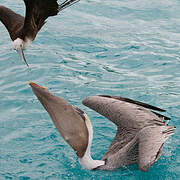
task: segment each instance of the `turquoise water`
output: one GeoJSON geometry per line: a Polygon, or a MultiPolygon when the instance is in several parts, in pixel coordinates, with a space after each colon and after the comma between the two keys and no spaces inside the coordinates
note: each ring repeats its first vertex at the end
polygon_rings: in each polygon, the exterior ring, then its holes
{"type": "MultiPolygon", "coordinates": [[[[165,180],[180,179],[180,147],[179,143],[180,133],[180,59],[180,0],[153,0],[149,1],[143,0],[115,0],[111,1],[103,0],[82,0],[81,2],[66,10],[55,17],[49,18],[47,23],[43,28],[32,45],[25,53],[27,60],[30,65],[29,70],[20,60],[19,56],[12,48],[12,44],[4,26],[0,24],[0,109],[0,180],[16,180],[43,179],[47,180],[70,179],[123,179],[133,180],[137,179],[144,180],[149,179],[165,180]],[[28,84],[29,79],[44,86],[57,95],[63,97],[73,104],[86,111],[92,122],[94,129],[94,136],[92,148],[92,157],[99,160],[107,149],[115,134],[115,126],[105,118],[85,107],[80,103],[85,97],[98,94],[105,94],[120,95],[149,103],[167,110],[166,115],[172,118],[170,123],[177,127],[175,134],[165,143],[162,156],[149,172],[144,173],[138,170],[136,165],[119,169],[113,172],[91,171],[82,169],[73,150],[62,139],[47,114],[33,94],[28,84]]],[[[22,1],[1,0],[1,3],[19,13],[24,14],[24,5],[22,1]]]]}

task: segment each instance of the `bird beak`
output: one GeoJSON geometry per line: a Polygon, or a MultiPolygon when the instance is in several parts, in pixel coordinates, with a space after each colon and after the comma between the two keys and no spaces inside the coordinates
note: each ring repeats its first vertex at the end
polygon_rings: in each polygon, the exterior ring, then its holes
{"type": "Polygon", "coordinates": [[[28,67],[29,67],[29,66],[27,62],[22,48],[19,48],[17,51],[21,58],[23,62],[25,62],[28,67]]]}
{"type": "Polygon", "coordinates": [[[33,82],[29,82],[29,84],[32,88],[33,92],[36,96],[45,109],[49,114],[56,127],[61,135],[64,139],[75,151],[78,157],[83,157],[84,154],[87,148],[88,142],[88,131],[84,121],[80,115],[77,112],[74,106],[73,106],[68,102],[64,99],[55,95],[50,92],[44,87],[40,86],[37,84],[33,82]]]}

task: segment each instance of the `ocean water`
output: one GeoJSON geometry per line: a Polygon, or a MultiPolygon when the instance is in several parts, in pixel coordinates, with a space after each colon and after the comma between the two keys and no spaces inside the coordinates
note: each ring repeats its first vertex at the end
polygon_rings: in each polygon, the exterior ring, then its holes
{"type": "MultiPolygon", "coordinates": [[[[30,69],[20,59],[18,55],[12,48],[12,43],[4,26],[0,23],[0,180],[39,180],[80,179],[87,180],[91,179],[156,180],[175,180],[180,178],[180,108],[180,0],[115,0],[111,1],[105,0],[81,0],[79,3],[63,11],[56,16],[49,18],[46,24],[39,33],[36,39],[31,46],[25,53],[30,69]],[[116,126],[100,115],[82,105],[81,102],[85,97],[98,94],[104,94],[119,95],[131,98],[158,106],[167,110],[164,114],[172,118],[170,123],[177,127],[174,135],[168,139],[164,145],[163,154],[150,170],[146,173],[139,171],[137,165],[124,167],[112,172],[104,171],[91,171],[83,169],[78,163],[76,155],[59,134],[48,115],[32,92],[28,84],[29,79],[44,86],[55,94],[64,98],[86,112],[91,119],[94,129],[94,137],[92,147],[92,155],[94,159],[100,159],[106,151],[116,132],[116,126]]],[[[1,0],[0,3],[23,15],[24,11],[24,4],[22,0],[1,0]]]]}

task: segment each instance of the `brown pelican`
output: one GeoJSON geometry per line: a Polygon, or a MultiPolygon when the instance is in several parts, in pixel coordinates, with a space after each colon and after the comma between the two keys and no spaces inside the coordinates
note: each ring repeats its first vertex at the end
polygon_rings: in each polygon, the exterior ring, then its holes
{"type": "Polygon", "coordinates": [[[23,50],[27,48],[35,38],[37,34],[42,27],[45,23],[46,19],[50,16],[54,16],[58,14],[58,12],[75,3],[79,1],[80,0],[67,0],[62,3],[62,4],[58,5],[57,0],[24,0],[24,1],[26,8],[26,13],[25,17],[24,17],[1,5],[0,6],[0,19],[7,29],[12,40],[14,49],[17,51],[22,59],[26,64],[28,66],[27,62],[24,55],[23,50]]]}
{"type": "Polygon", "coordinates": [[[30,85],[34,93],[49,114],[57,129],[65,140],[75,151],[78,157],[79,162],[84,168],[89,169],[114,170],[114,169],[134,163],[138,163],[139,169],[143,171],[148,171],[155,162],[157,161],[161,154],[164,142],[174,133],[175,127],[167,125],[170,118],[154,112],[151,110],[161,111],[165,110],[137,101],[119,96],[110,96],[106,95],[92,96],[84,99],[82,103],[90,108],[103,115],[117,125],[117,132],[111,145],[101,160],[94,160],[91,158],[90,149],[93,136],[93,129],[89,118],[82,110],[72,105],[64,99],[56,96],[44,88],[30,81],[30,85]]]}

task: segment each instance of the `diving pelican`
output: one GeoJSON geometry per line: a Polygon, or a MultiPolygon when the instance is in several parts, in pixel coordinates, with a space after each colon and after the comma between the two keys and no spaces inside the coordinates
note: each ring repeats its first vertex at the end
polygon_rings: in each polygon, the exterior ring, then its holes
{"type": "Polygon", "coordinates": [[[91,156],[91,145],[93,137],[93,129],[89,118],[83,111],[67,102],[66,100],[51,93],[46,88],[32,82],[30,84],[34,93],[49,114],[59,132],[66,142],[73,148],[77,155],[79,162],[84,168],[92,170],[92,169],[105,170],[113,170],[123,166],[129,165],[137,162],[139,169],[143,171],[148,171],[156,161],[157,161],[161,154],[164,142],[174,133],[175,127],[167,125],[170,118],[153,111],[165,111],[163,109],[130,99],[118,96],[101,95],[88,97],[82,101],[83,104],[94,110],[107,118],[117,126],[117,132],[111,145],[101,160],[93,160],[91,156]]]}
{"type": "Polygon", "coordinates": [[[22,15],[17,14],[10,9],[4,6],[0,5],[0,20],[5,26],[6,27],[13,42],[13,47],[19,54],[21,58],[26,64],[28,67],[28,64],[25,58],[23,51],[24,50],[30,45],[35,38],[37,34],[45,23],[48,17],[57,15],[59,11],[60,11],[79,1],[80,0],[67,0],[62,3],[62,4],[58,5],[57,0],[24,0],[24,1],[26,8],[26,13],[25,17],[21,16],[22,15]]]}

